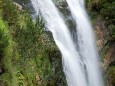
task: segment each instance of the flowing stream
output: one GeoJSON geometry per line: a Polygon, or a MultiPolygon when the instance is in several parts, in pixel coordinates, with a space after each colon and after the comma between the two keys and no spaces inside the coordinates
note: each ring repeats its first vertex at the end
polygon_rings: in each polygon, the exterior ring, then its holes
{"type": "Polygon", "coordinates": [[[77,30],[78,44],[79,49],[80,50],[76,49],[75,44],[72,39],[69,31],[63,19],[58,10],[54,4],[51,0],[31,0],[31,1],[36,12],[38,15],[39,9],[41,13],[43,18],[44,18],[45,24],[49,31],[51,31],[56,44],[57,44],[58,47],[62,54],[63,69],[66,76],[66,81],[67,79],[68,86],[103,86],[101,74],[98,61],[98,54],[96,50],[96,47],[92,30],[92,27],[89,22],[87,15],[85,11],[84,2],[83,0],[66,0],[73,16],[75,20],[77,25],[76,30],[77,30]]]}

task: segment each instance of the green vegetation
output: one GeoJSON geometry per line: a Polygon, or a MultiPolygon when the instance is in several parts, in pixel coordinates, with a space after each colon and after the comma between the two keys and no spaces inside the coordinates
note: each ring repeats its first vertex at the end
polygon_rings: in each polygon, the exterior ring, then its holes
{"type": "Polygon", "coordinates": [[[102,16],[100,17],[103,18],[104,21],[106,26],[108,29],[108,31],[110,35],[109,34],[110,38],[108,39],[113,40],[115,40],[115,10],[114,12],[115,8],[115,1],[113,0],[89,0],[85,1],[87,2],[87,7],[92,18],[94,21],[98,16],[102,16]]]}
{"type": "MultiPolygon", "coordinates": [[[[110,55],[112,56],[107,57],[107,54],[112,54],[110,53],[114,52],[114,50],[112,51],[109,50],[114,49],[115,49],[113,45],[115,45],[115,10],[114,12],[115,8],[115,0],[86,0],[87,5],[86,5],[88,9],[89,13],[91,17],[92,22],[94,25],[94,27],[97,21],[98,23],[97,19],[98,19],[102,20],[100,21],[103,22],[104,26],[102,29],[102,31],[106,31],[104,39],[104,42],[106,39],[106,42],[103,47],[100,53],[102,58],[102,61],[105,61],[103,60],[109,58],[113,59],[114,58],[114,54],[110,55]]],[[[107,86],[114,86],[115,84],[115,65],[109,65],[108,70],[106,70],[105,76],[108,78],[106,78],[107,80],[106,82],[107,86]]],[[[107,64],[106,62],[105,66],[107,64]]]]}
{"type": "MultiPolygon", "coordinates": [[[[56,46],[53,40],[50,32],[46,32],[43,30],[44,26],[43,20],[38,16],[34,22],[31,17],[31,16],[27,10],[19,9],[19,7],[14,4],[13,1],[9,0],[0,0],[0,86],[66,86],[66,83],[62,68],[61,60],[61,56],[59,51],[56,46]]],[[[103,28],[107,30],[109,34],[107,38],[107,43],[101,51],[103,55],[102,56],[104,60],[104,57],[108,51],[112,43],[113,44],[115,40],[115,1],[113,0],[86,0],[86,5],[88,9],[93,24],[95,24],[97,17],[100,17],[104,22],[106,28],[103,28]]],[[[107,71],[107,80],[114,86],[115,84],[115,73],[114,75],[115,68],[113,64],[107,71]]],[[[22,0],[25,4],[28,0],[22,0]]],[[[56,3],[60,4],[58,0],[54,0],[57,1],[56,3]]]]}
{"type": "Polygon", "coordinates": [[[115,86],[115,66],[113,66],[109,68],[107,73],[108,83],[109,83],[113,86],[115,86]]]}
{"type": "Polygon", "coordinates": [[[12,3],[12,1],[8,0],[1,0],[0,3],[0,70],[2,70],[2,72],[0,74],[0,86],[45,86],[54,86],[54,84],[61,84],[62,82],[62,86],[63,86],[64,83],[65,85],[63,71],[59,68],[63,67],[61,65],[61,58],[60,54],[56,46],[52,40],[51,35],[49,32],[43,32],[44,25],[43,20],[39,18],[39,16],[36,18],[35,23],[32,19],[30,15],[27,11],[23,10],[19,10],[17,6],[12,3]],[[55,71],[56,68],[60,70],[55,71]],[[57,59],[57,61],[54,60],[57,59]],[[54,75],[57,74],[57,76],[54,75]]]}

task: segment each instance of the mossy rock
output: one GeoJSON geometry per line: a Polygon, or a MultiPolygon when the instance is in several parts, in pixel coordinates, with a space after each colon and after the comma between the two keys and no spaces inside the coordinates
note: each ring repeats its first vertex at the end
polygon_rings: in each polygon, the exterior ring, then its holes
{"type": "Polygon", "coordinates": [[[115,86],[115,66],[113,66],[109,68],[107,72],[107,78],[109,86],[115,86]]]}

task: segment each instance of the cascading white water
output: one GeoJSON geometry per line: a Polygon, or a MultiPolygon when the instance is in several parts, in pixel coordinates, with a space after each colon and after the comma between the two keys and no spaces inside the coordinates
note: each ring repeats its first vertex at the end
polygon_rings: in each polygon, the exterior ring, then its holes
{"type": "MultiPolygon", "coordinates": [[[[51,0],[31,0],[31,1],[36,12],[38,15],[38,11],[40,10],[44,19],[46,26],[48,29],[48,30],[52,32],[53,36],[54,39],[56,43],[62,54],[62,58],[64,73],[65,73],[68,85],[69,86],[103,86],[99,77],[100,73],[98,69],[99,69],[97,63],[97,56],[94,46],[95,46],[93,38],[92,38],[93,36],[90,29],[91,29],[91,27],[88,21],[87,22],[87,17],[85,16],[85,12],[83,9],[84,7],[83,2],[79,2],[79,4],[77,3],[73,3],[74,0],[67,0],[72,12],[74,17],[75,17],[77,24],[79,28],[78,29],[78,41],[80,49],[80,53],[81,55],[79,55],[77,49],[75,48],[75,44],[74,44],[69,31],[64,22],[58,11],[55,6],[51,0]],[[74,13],[75,10],[78,15],[79,15],[79,19],[74,13]],[[74,6],[73,8],[74,4],[75,5],[75,9],[74,10],[74,6]],[[82,22],[81,20],[83,20],[83,24],[82,22]],[[83,33],[83,34],[81,33],[82,31],[83,33]],[[86,27],[81,27],[84,26],[86,27]],[[88,29],[83,29],[86,28],[88,29]],[[90,81],[93,80],[92,82],[90,81]],[[80,56],[82,55],[82,57],[80,56]],[[81,3],[83,4],[80,4],[81,3]],[[78,6],[79,5],[81,6],[78,6]],[[77,8],[78,7],[80,8],[77,8]],[[82,11],[84,12],[81,12],[82,11]],[[78,21],[80,22],[77,22],[78,21]]],[[[81,0],[76,0],[76,2],[79,1],[81,0]]]]}
{"type": "Polygon", "coordinates": [[[99,63],[98,58],[99,57],[96,49],[95,39],[93,33],[94,35],[92,28],[92,27],[88,19],[87,13],[86,13],[84,4],[84,0],[66,0],[68,4],[71,11],[72,15],[74,18],[76,22],[77,26],[76,28],[77,30],[78,43],[80,51],[79,51],[82,57],[83,61],[85,64],[86,70],[87,86],[103,86],[103,84],[101,72],[99,67],[99,63]]]}
{"type": "Polygon", "coordinates": [[[86,82],[84,76],[84,72],[82,70],[82,62],[74,46],[74,44],[72,40],[69,32],[67,27],[66,26],[64,22],[59,14],[59,13],[55,6],[52,2],[51,0],[31,0],[32,3],[34,8],[37,13],[39,9],[37,8],[39,7],[41,11],[43,17],[45,21],[45,23],[48,29],[52,32],[53,36],[54,39],[56,43],[62,54],[63,64],[64,71],[66,76],[67,81],[69,86],[86,86],[86,82]],[[82,80],[82,83],[79,82],[82,80]]]}

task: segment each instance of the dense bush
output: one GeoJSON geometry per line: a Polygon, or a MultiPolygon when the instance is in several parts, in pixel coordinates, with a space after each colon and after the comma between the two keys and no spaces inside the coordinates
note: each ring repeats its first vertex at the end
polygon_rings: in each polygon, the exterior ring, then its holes
{"type": "Polygon", "coordinates": [[[100,17],[103,18],[105,25],[107,29],[108,32],[109,30],[110,38],[109,39],[113,41],[114,39],[115,41],[115,35],[114,37],[115,31],[114,32],[115,28],[115,10],[114,12],[115,8],[115,0],[87,0],[86,3],[87,3],[87,7],[92,18],[94,21],[98,16],[102,16],[100,17]]]}
{"type": "Polygon", "coordinates": [[[4,54],[4,49],[7,47],[8,43],[8,38],[3,29],[2,30],[0,26],[0,58],[2,58],[4,54]]]}
{"type": "Polygon", "coordinates": [[[3,66],[4,64],[5,71],[6,72],[1,75],[0,76],[0,84],[1,86],[1,81],[7,83],[8,86],[43,86],[54,86],[56,83],[57,85],[62,83],[62,86],[66,83],[62,81],[64,81],[65,80],[62,70],[60,70],[61,66],[61,58],[60,53],[57,48],[52,39],[51,34],[52,33],[47,32],[43,32],[44,24],[42,19],[38,16],[34,22],[31,17],[31,16],[27,11],[18,9],[18,6],[14,5],[11,0],[1,0],[0,3],[0,16],[5,23],[7,23],[7,31],[5,30],[0,29],[0,47],[3,47],[4,50],[1,50],[0,53],[3,54],[2,51],[4,51],[4,56],[2,61],[1,59],[3,66]],[[7,32],[8,32],[8,36],[7,36],[3,34],[7,32]],[[56,74],[61,76],[55,76],[56,74]],[[58,68],[59,70],[54,70],[58,68]]]}
{"type": "Polygon", "coordinates": [[[107,74],[107,78],[109,85],[114,86],[115,86],[115,66],[113,66],[109,68],[107,74]]]}

